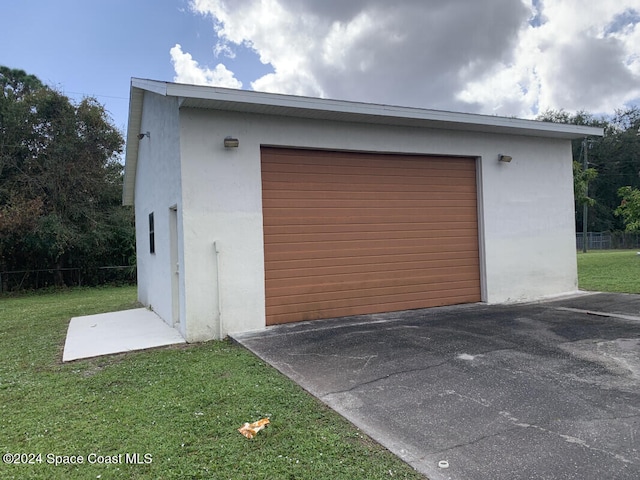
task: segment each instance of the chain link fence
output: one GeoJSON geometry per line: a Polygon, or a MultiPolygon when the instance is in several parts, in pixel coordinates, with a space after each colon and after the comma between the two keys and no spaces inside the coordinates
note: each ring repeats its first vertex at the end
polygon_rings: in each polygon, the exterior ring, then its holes
{"type": "MultiPolygon", "coordinates": [[[[640,234],[635,233],[615,232],[587,232],[587,250],[594,250],[617,249],[635,249],[640,248],[640,234]]],[[[577,250],[582,250],[584,246],[584,237],[583,233],[576,233],[576,246],[577,250]]]]}
{"type": "Polygon", "coordinates": [[[39,289],[54,286],[84,286],[136,284],[136,266],[104,266],[90,268],[63,268],[28,270],[21,270],[0,272],[0,293],[39,289]]]}

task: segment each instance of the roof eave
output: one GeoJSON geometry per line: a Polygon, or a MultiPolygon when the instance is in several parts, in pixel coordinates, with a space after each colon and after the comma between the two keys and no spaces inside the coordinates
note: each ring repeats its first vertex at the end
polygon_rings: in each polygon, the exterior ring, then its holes
{"type": "Polygon", "coordinates": [[[209,108],[221,110],[235,110],[241,105],[241,111],[252,113],[277,112],[281,115],[315,118],[334,118],[337,113],[353,121],[368,123],[379,123],[400,124],[411,123],[440,128],[463,129],[474,131],[492,131],[497,133],[574,139],[586,136],[604,136],[603,128],[477,114],[455,112],[327,99],[232,89],[219,87],[183,84],[133,78],[132,87],[164,95],[182,98],[182,107],[192,107],[197,103],[199,108],[209,108]]]}
{"type": "Polygon", "coordinates": [[[140,133],[142,114],[142,107],[144,96],[144,90],[135,86],[132,81],[130,92],[130,97],[127,134],[126,142],[125,163],[123,187],[122,204],[127,206],[134,204],[135,188],[135,181],[137,166],[139,147],[139,143],[138,134],[140,133]]]}

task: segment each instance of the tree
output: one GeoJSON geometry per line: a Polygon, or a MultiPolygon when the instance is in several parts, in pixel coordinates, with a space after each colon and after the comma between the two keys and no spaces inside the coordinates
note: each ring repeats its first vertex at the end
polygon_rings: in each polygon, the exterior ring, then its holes
{"type": "Polygon", "coordinates": [[[622,199],[620,206],[615,210],[615,214],[623,217],[627,232],[640,232],[640,190],[627,186],[619,188],[618,194],[622,199]]]}
{"type": "Polygon", "coordinates": [[[574,160],[573,163],[574,190],[574,194],[576,206],[582,206],[586,204],[589,206],[593,206],[596,202],[596,200],[588,195],[588,186],[598,175],[598,171],[593,168],[584,169],[582,164],[574,160]]]}
{"type": "Polygon", "coordinates": [[[590,152],[590,162],[596,165],[599,173],[598,177],[593,181],[590,190],[597,203],[593,210],[593,231],[606,231],[623,230],[625,227],[621,217],[614,214],[620,202],[619,189],[624,186],[640,187],[640,138],[637,134],[640,126],[640,109],[634,108],[617,111],[615,115],[611,117],[605,129],[605,136],[597,141],[590,152]]]}
{"type": "Polygon", "coordinates": [[[604,137],[589,139],[587,146],[589,166],[588,170],[583,172],[583,143],[581,139],[573,141],[573,159],[579,164],[574,166],[574,187],[576,195],[576,230],[582,231],[582,206],[585,202],[590,206],[588,227],[590,231],[612,231],[625,229],[623,218],[615,213],[620,201],[618,191],[622,186],[640,187],[640,138],[638,134],[640,126],[640,108],[628,108],[616,111],[614,116],[606,118],[597,118],[587,112],[579,112],[573,115],[563,111],[546,111],[537,118],[540,120],[581,125],[598,126],[604,128],[604,137]],[[588,185],[588,198],[583,195],[588,185]],[[594,169],[598,174],[589,171],[594,169]]]}
{"type": "Polygon", "coordinates": [[[124,140],[104,109],[94,98],[87,97],[75,104],[62,94],[40,82],[37,78],[22,71],[0,67],[0,181],[0,270],[54,268],[58,274],[55,283],[63,284],[62,267],[84,268],[121,260],[122,255],[113,248],[114,243],[128,251],[123,255],[132,256],[134,235],[132,211],[120,205],[123,166],[120,161],[124,140]]]}
{"type": "MultiPolygon", "coordinates": [[[[583,160],[584,148],[592,149],[595,142],[585,142],[581,139],[572,141],[575,209],[576,227],[577,231],[582,231],[583,223],[583,206],[586,205],[593,207],[597,205],[597,200],[594,195],[590,192],[590,184],[598,177],[598,170],[588,166],[585,169],[583,160]]],[[[536,120],[558,123],[591,126],[606,127],[607,124],[605,120],[594,117],[593,115],[583,111],[571,114],[563,110],[547,110],[538,116],[536,120]]]]}

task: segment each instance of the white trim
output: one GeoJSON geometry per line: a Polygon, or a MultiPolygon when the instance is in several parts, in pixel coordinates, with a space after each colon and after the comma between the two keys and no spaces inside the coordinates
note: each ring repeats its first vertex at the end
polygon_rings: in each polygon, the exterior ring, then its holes
{"type": "Polygon", "coordinates": [[[167,96],[167,82],[160,82],[152,80],[148,80],[136,78],[131,78],[131,87],[140,89],[155,93],[160,95],[167,96]]]}
{"type": "MultiPolygon", "coordinates": [[[[198,101],[213,101],[209,108],[224,109],[224,103],[233,110],[251,111],[257,113],[267,113],[265,107],[278,107],[277,114],[322,118],[319,112],[353,115],[360,117],[378,117],[374,123],[395,123],[392,119],[419,120],[427,122],[441,123],[440,128],[456,126],[474,127],[487,127],[495,129],[495,133],[509,133],[531,135],[537,132],[538,136],[548,136],[570,138],[580,138],[584,136],[603,136],[603,128],[504,117],[397,106],[297,96],[196,85],[181,84],[132,78],[132,87],[168,96],[184,97],[184,106],[190,106],[198,101]],[[506,128],[509,132],[501,131],[506,128]]],[[[200,102],[199,107],[207,107],[206,103],[200,102]]]]}
{"type": "Polygon", "coordinates": [[[479,266],[481,297],[481,302],[487,302],[488,297],[487,278],[485,238],[486,238],[485,229],[484,212],[483,177],[482,173],[483,167],[483,161],[486,161],[480,156],[476,156],[476,187],[477,209],[477,224],[478,244],[479,266]]]}
{"type": "Polygon", "coordinates": [[[129,114],[126,143],[125,163],[122,201],[123,205],[134,205],[135,183],[139,148],[139,142],[138,135],[140,132],[142,117],[142,105],[144,97],[144,90],[131,87],[130,95],[129,114]]]}

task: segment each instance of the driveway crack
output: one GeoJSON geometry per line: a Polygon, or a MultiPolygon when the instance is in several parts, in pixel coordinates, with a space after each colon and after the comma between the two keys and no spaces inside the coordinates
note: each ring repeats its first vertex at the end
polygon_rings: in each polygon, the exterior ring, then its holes
{"type": "Polygon", "coordinates": [[[412,369],[402,370],[395,372],[390,373],[385,375],[365,382],[359,383],[351,387],[346,389],[328,392],[322,395],[324,397],[337,394],[347,393],[368,385],[376,383],[398,375],[422,371],[425,371],[442,366],[450,362],[452,360],[447,360],[440,363],[431,365],[427,367],[424,367],[412,369]]]}
{"type": "Polygon", "coordinates": [[[454,450],[460,448],[466,447],[480,442],[484,440],[498,436],[500,436],[523,427],[521,426],[514,426],[492,434],[482,436],[463,443],[458,444],[439,450],[433,451],[428,453],[424,456],[420,458],[421,461],[432,455],[437,455],[454,450]]]}
{"type": "MultiPolygon", "coordinates": [[[[610,456],[621,462],[628,464],[638,464],[635,460],[627,458],[616,452],[614,452],[588,444],[585,440],[537,425],[522,422],[517,418],[507,412],[501,411],[500,415],[512,422],[514,426],[489,435],[484,435],[466,442],[455,445],[439,450],[428,453],[419,460],[423,460],[430,456],[440,454],[472,445],[493,437],[500,436],[519,429],[524,428],[537,430],[546,434],[550,434],[559,437],[566,442],[596,452],[602,453],[610,456]]],[[[634,418],[633,417],[620,417],[623,418],[634,418]]]]}

